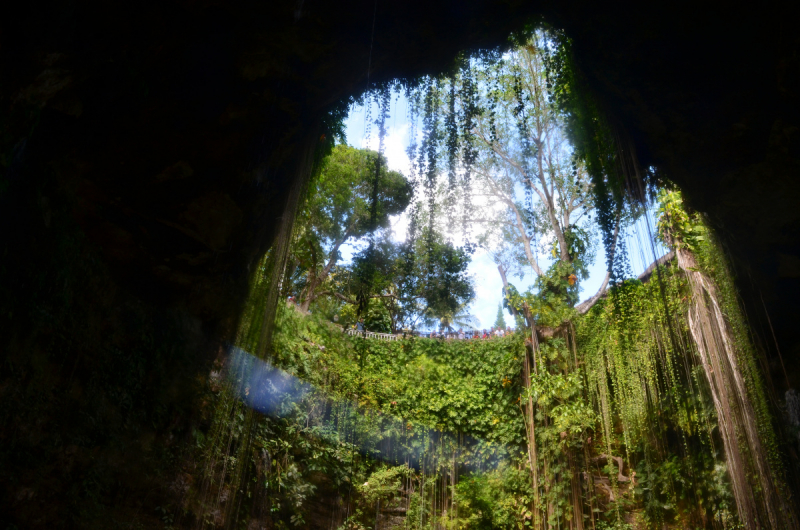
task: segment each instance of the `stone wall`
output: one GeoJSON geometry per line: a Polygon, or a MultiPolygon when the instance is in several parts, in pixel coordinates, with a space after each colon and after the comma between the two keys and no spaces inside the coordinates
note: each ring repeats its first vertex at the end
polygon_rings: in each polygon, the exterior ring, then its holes
{"type": "Polygon", "coordinates": [[[0,512],[19,527],[107,527],[108,520],[163,524],[155,509],[176,502],[168,484],[199,423],[198,380],[235,331],[253,267],[271,245],[291,187],[307,177],[314,154],[324,151],[327,115],[374,81],[442,71],[460,49],[501,44],[509,33],[542,16],[573,36],[580,65],[599,101],[630,137],[643,166],[655,165],[682,186],[691,205],[708,214],[733,259],[748,314],[770,350],[769,367],[779,375],[773,329],[794,387],[800,376],[800,173],[800,70],[796,6],[678,6],[670,4],[629,7],[579,0],[560,2],[509,0],[480,1],[276,2],[241,0],[227,2],[149,1],[126,4],[77,0],[18,2],[0,20],[0,340],[4,363],[0,378],[0,512]]]}

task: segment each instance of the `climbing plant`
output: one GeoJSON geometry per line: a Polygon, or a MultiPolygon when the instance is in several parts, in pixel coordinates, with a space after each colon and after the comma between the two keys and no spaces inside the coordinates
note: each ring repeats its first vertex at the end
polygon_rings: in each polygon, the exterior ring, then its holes
{"type": "MultiPolygon", "coordinates": [[[[281,302],[273,320],[261,302],[277,282],[270,254],[254,276],[252,293],[237,341],[221,359],[209,383],[209,430],[196,441],[205,472],[190,509],[210,524],[234,527],[248,517],[269,519],[273,525],[302,527],[314,496],[335,496],[342,510],[335,524],[344,529],[375,528],[387,523],[388,513],[402,513],[403,527],[419,529],[464,528],[606,529],[651,528],[794,528],[798,527],[756,349],[736,298],[731,273],[702,216],[686,208],[676,189],[657,189],[654,173],[639,174],[631,143],[590,95],[565,34],[555,31],[516,38],[514,51],[460,56],[450,74],[401,83],[412,110],[411,186],[419,195],[410,203],[408,241],[395,247],[376,235],[382,156],[361,184],[368,236],[349,269],[338,267],[331,274],[333,304],[299,307],[281,302]],[[452,319],[474,293],[463,274],[477,238],[469,218],[474,190],[503,186],[523,249],[512,252],[509,263],[523,254],[538,274],[532,287],[520,290],[504,276],[504,307],[519,325],[514,333],[490,339],[429,339],[402,330],[402,300],[425,300],[425,309],[415,312],[435,320],[452,319]],[[626,257],[625,224],[645,214],[651,198],[659,201],[657,236],[673,250],[639,279],[632,279],[626,257]],[[606,249],[608,277],[590,304],[576,304],[593,255],[592,224],[573,219],[594,210],[606,249]],[[397,333],[386,342],[344,329],[364,316],[374,328],[397,333]],[[442,223],[462,226],[464,244],[457,248],[439,228],[442,223]],[[539,264],[533,251],[544,234],[551,238],[537,249],[551,251],[551,262],[539,264]],[[265,321],[274,322],[274,334],[264,342],[265,321]],[[550,142],[570,139],[573,149],[550,142]]],[[[374,121],[383,147],[390,86],[369,87],[379,114],[374,121]]]]}

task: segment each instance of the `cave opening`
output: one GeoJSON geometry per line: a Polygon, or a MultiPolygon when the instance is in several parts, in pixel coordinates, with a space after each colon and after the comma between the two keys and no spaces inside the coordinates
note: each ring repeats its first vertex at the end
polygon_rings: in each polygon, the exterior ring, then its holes
{"type": "Polygon", "coordinates": [[[197,503],[220,526],[236,526],[240,520],[344,528],[597,528],[797,526],[790,476],[779,448],[787,434],[775,420],[776,389],[757,366],[768,354],[748,326],[718,237],[701,214],[685,206],[680,190],[654,168],[640,169],[633,143],[580,93],[567,36],[556,30],[537,29],[515,35],[509,47],[461,55],[447,74],[379,84],[359,98],[360,117],[340,116],[339,136],[312,172],[281,260],[271,250],[256,277],[232,356],[215,374],[228,373],[227,385],[216,380],[215,434],[206,448],[204,494],[197,503]],[[472,309],[498,304],[495,325],[482,327],[472,309]],[[498,274],[497,297],[483,301],[489,276],[498,274]],[[471,267],[480,257],[489,258],[491,269],[471,267]],[[329,504],[321,515],[314,495],[329,504]],[[592,291],[580,290],[592,278],[592,291]]]}
{"type": "Polygon", "coordinates": [[[375,3],[334,6],[310,0],[278,5],[242,0],[230,3],[145,3],[138,7],[102,8],[88,1],[27,3],[0,24],[0,227],[0,343],[2,347],[0,438],[0,509],[11,528],[65,527],[432,528],[795,528],[798,467],[798,310],[800,247],[798,240],[798,37],[791,27],[795,8],[729,9],[712,16],[662,5],[628,11],[588,2],[375,3]],[[407,145],[396,145],[398,101],[408,106],[407,145]],[[360,101],[367,115],[358,120],[347,115],[360,101]],[[373,130],[348,134],[355,120],[373,130]]]}

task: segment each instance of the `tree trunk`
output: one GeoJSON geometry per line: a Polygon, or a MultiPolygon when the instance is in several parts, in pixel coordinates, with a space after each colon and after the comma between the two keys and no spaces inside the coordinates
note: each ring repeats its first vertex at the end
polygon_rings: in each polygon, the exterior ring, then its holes
{"type": "Polygon", "coordinates": [[[315,298],[316,283],[316,279],[312,279],[307,283],[306,287],[303,291],[301,298],[301,301],[299,305],[300,309],[305,312],[308,312],[311,303],[315,298]]]}
{"type": "Polygon", "coordinates": [[[569,468],[570,472],[571,491],[574,525],[575,530],[584,530],[583,519],[583,500],[580,481],[580,474],[575,463],[575,456],[571,450],[567,450],[569,468]]]}
{"type": "MultiPolygon", "coordinates": [[[[563,231],[556,214],[556,210],[554,202],[554,197],[549,193],[544,176],[545,172],[542,158],[543,156],[541,148],[543,142],[540,140],[535,141],[539,147],[537,155],[537,161],[539,173],[539,178],[543,187],[543,192],[546,198],[545,203],[546,209],[552,225],[553,230],[559,244],[560,256],[560,260],[566,262],[570,261],[567,243],[563,231]]],[[[563,229],[567,229],[566,225],[563,229]]]]}
{"type": "Polygon", "coordinates": [[[308,280],[303,292],[299,306],[303,311],[308,312],[311,303],[317,298],[316,291],[325,281],[328,277],[338,258],[338,250],[350,237],[354,228],[354,223],[350,223],[342,237],[333,244],[328,261],[318,274],[316,269],[317,265],[316,250],[311,246],[313,261],[312,267],[309,270],[307,276],[308,280]]]}
{"type": "Polygon", "coordinates": [[[725,451],[726,462],[740,519],[746,528],[798,529],[798,523],[792,508],[786,501],[786,492],[776,484],[775,470],[770,466],[766,450],[758,433],[757,417],[740,364],[740,352],[736,351],[733,335],[720,307],[717,288],[712,279],[699,269],[693,255],[686,249],[677,249],[676,253],[679,266],[687,276],[692,293],[692,303],[688,316],[689,327],[710,387],[725,451]]]}
{"type": "Polygon", "coordinates": [[[539,509],[540,503],[538,485],[538,462],[535,435],[535,423],[534,404],[531,392],[531,366],[533,366],[533,373],[536,373],[535,356],[538,346],[538,341],[536,327],[532,320],[528,319],[528,315],[526,314],[526,320],[529,320],[531,331],[531,341],[529,347],[526,347],[526,351],[523,364],[523,381],[525,386],[527,397],[527,401],[525,409],[525,419],[528,441],[528,453],[532,484],[534,495],[533,507],[531,511],[533,515],[533,528],[539,528],[539,509]]]}

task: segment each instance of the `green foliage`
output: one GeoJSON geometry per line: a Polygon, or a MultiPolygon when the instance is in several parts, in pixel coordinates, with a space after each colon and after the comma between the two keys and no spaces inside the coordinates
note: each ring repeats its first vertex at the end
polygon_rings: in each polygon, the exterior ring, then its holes
{"type": "Polygon", "coordinates": [[[372,215],[375,170],[378,154],[365,149],[358,149],[342,144],[335,146],[331,154],[323,160],[317,177],[312,182],[299,224],[309,223],[316,236],[324,242],[339,239],[348,232],[356,239],[375,229],[388,227],[389,216],[400,214],[408,206],[412,191],[409,183],[400,172],[386,170],[387,162],[383,157],[377,185],[376,215],[372,215]]]}
{"type": "MultiPolygon", "coordinates": [[[[336,289],[351,298],[351,293],[369,291],[372,300],[369,304],[369,312],[377,311],[378,304],[389,317],[391,331],[416,328],[422,323],[433,325],[440,323],[446,326],[464,316],[462,311],[474,299],[474,290],[468,268],[471,258],[465,249],[456,247],[436,232],[431,238],[420,238],[399,244],[383,239],[354,257],[352,265],[348,269],[342,268],[336,274],[341,280],[336,289]],[[366,268],[371,270],[371,280],[368,286],[362,281],[366,268]]],[[[344,314],[348,315],[353,311],[342,309],[344,314]]],[[[372,332],[380,329],[367,326],[372,332]]]]}
{"type": "Polygon", "coordinates": [[[623,522],[619,520],[616,520],[612,522],[599,521],[597,527],[598,530],[634,530],[634,528],[631,524],[623,522]]]}
{"type": "MultiPolygon", "coordinates": [[[[456,221],[454,187],[463,185],[462,221],[466,221],[473,177],[497,176],[490,183],[510,214],[498,222],[507,228],[517,221],[520,241],[530,246],[531,234],[562,231],[553,246],[554,263],[525,294],[509,285],[503,303],[529,330],[501,340],[443,341],[412,338],[394,342],[368,341],[325,331],[326,323],[289,312],[281,316],[278,353],[281,364],[336,397],[401,420],[404,455],[422,451],[419,475],[393,467],[371,468],[372,477],[359,489],[359,511],[351,527],[370,527],[369,511],[381,500],[390,503],[401,479],[408,485],[408,528],[475,528],[572,527],[574,516],[590,518],[594,528],[624,530],[635,520],[649,528],[733,526],[737,523],[708,383],[696,357],[686,319],[691,300],[685,277],[674,266],[661,267],[648,283],[627,280],[625,241],[615,241],[614,231],[641,211],[630,199],[631,141],[606,118],[573,58],[571,42],[559,31],[521,40],[523,47],[485,62],[466,59],[449,79],[425,79],[408,96],[422,120],[422,143],[411,147],[416,183],[424,185],[431,202],[413,207],[411,238],[402,248],[376,245],[358,259],[374,268],[373,285],[395,329],[426,317],[448,323],[472,293],[456,289],[468,261],[468,251],[447,246],[436,233],[436,215],[445,213],[451,225],[456,221]],[[573,197],[584,214],[595,207],[612,273],[612,290],[586,316],[579,316],[573,308],[594,255],[591,225],[574,225],[567,214],[573,197]],[[525,179],[540,160],[542,130],[559,132],[564,128],[575,149],[575,159],[536,169],[559,189],[553,205],[534,204],[532,191],[523,199],[514,196],[515,186],[534,188],[525,179]],[[459,466],[496,464],[467,474],[462,468],[456,485],[446,483],[443,462],[458,454],[459,466]],[[476,438],[444,449],[424,427],[476,438]],[[448,181],[442,206],[436,205],[437,180],[446,160],[448,181]],[[457,522],[436,503],[449,497],[459,509],[457,522]],[[539,92],[546,81],[548,95],[539,92]]],[[[777,467],[779,458],[763,386],[728,271],[697,214],[686,212],[677,191],[660,191],[659,238],[669,246],[692,251],[723,292],[725,311],[737,333],[737,353],[743,357],[747,384],[759,414],[759,430],[777,467]]],[[[530,261],[517,247],[502,263],[530,261]]],[[[372,425],[376,440],[390,430],[372,425]]],[[[637,185],[653,184],[656,175],[649,173],[637,185]]],[[[506,326],[501,308],[495,326],[506,326]]]]}
{"type": "Polygon", "coordinates": [[[644,189],[654,188],[661,183],[653,171],[633,175],[637,161],[631,157],[635,150],[631,140],[609,119],[607,111],[599,102],[575,58],[573,43],[563,31],[551,28],[548,33],[551,43],[545,50],[544,63],[547,73],[547,86],[550,97],[559,110],[567,136],[574,148],[575,157],[584,164],[591,181],[592,202],[595,207],[596,219],[602,233],[612,284],[624,279],[626,264],[624,241],[615,241],[615,227],[627,211],[633,215],[640,210],[638,203],[644,199],[644,189]]]}
{"type": "MultiPolygon", "coordinates": [[[[360,433],[356,432],[341,439],[324,436],[324,426],[315,420],[314,411],[315,400],[309,395],[298,403],[286,403],[286,414],[281,417],[260,416],[253,424],[248,422],[249,413],[243,405],[236,400],[228,389],[218,381],[209,388],[209,400],[214,403],[214,422],[208,437],[198,438],[198,445],[203,456],[207,481],[233,488],[238,476],[232,471],[240,460],[244,459],[251,470],[253,494],[247,497],[242,509],[268,516],[281,528],[303,526],[309,499],[319,492],[350,491],[354,483],[360,483],[375,465],[374,461],[359,452],[360,433]],[[244,443],[249,427],[250,442],[248,453],[244,453],[244,443]],[[320,482],[319,476],[326,476],[325,481],[320,482]]],[[[358,419],[357,411],[347,407],[336,407],[333,414],[335,421],[352,424],[358,419]]],[[[205,510],[199,516],[209,522],[216,503],[201,491],[195,492],[205,510]]]]}
{"type": "Polygon", "coordinates": [[[498,305],[498,309],[496,319],[494,325],[495,328],[499,328],[506,329],[506,324],[504,316],[504,312],[502,306],[503,305],[498,305]]]}
{"type": "Polygon", "coordinates": [[[357,487],[358,492],[362,495],[365,502],[369,507],[380,502],[385,502],[393,500],[398,496],[402,488],[402,481],[416,475],[408,466],[390,466],[382,465],[370,474],[366,482],[362,485],[357,487]]]}
{"type": "Polygon", "coordinates": [[[722,444],[715,432],[716,417],[705,377],[691,350],[686,349],[691,340],[685,318],[690,293],[685,278],[676,266],[661,269],[659,280],[643,284],[637,281],[627,281],[616,287],[608,298],[595,306],[585,317],[576,322],[579,349],[586,366],[586,382],[599,417],[600,434],[605,453],[625,455],[636,475],[636,484],[623,499],[641,504],[645,521],[651,525],[682,522],[688,526],[699,525],[702,517],[730,524],[737,518],[720,450],[722,444]]]}
{"type": "Polygon", "coordinates": [[[786,456],[781,450],[777,433],[781,429],[775,424],[776,418],[770,403],[767,383],[765,382],[761,366],[764,355],[757,348],[736,288],[733,275],[719,243],[714,236],[702,223],[702,218],[696,214],[689,218],[695,223],[689,236],[686,236],[687,246],[691,244],[699,268],[711,278],[717,288],[717,299],[733,338],[733,346],[740,365],[740,375],[744,380],[748,397],[756,415],[757,430],[761,445],[766,452],[768,463],[778,490],[785,499],[793,497],[786,483],[786,456]]]}
{"type": "Polygon", "coordinates": [[[319,170],[315,175],[296,223],[288,276],[293,284],[288,290],[302,295],[303,301],[308,305],[329,279],[332,266],[340,259],[339,250],[342,244],[351,240],[357,240],[376,230],[388,228],[389,216],[400,214],[409,204],[412,191],[410,184],[402,174],[387,170],[386,160],[379,153],[337,144],[328,156],[321,161],[319,170]]]}
{"type": "MultiPolygon", "coordinates": [[[[348,488],[357,507],[346,528],[370,528],[380,504],[406,501],[408,527],[517,528],[543,525],[568,526],[574,517],[590,517],[598,528],[626,528],[629,513],[653,529],[667,524],[694,527],[736,524],[736,514],[721,453],[714,409],[704,376],[695,359],[685,317],[690,295],[684,276],[672,265],[659,269],[648,283],[621,281],[585,317],[575,313],[579,278],[585,277],[585,257],[590,254],[589,233],[571,226],[565,233],[569,253],[538,278],[533,290],[522,294],[510,285],[503,304],[539,331],[536,342],[521,332],[501,339],[452,341],[411,338],[387,342],[350,337],[328,322],[331,312],[315,311],[311,316],[283,307],[278,316],[273,361],[313,385],[321,394],[290,406],[296,420],[322,439],[307,447],[336,446],[329,437],[344,421],[349,423],[351,447],[366,457],[333,462],[328,472],[350,477],[348,488]],[[414,461],[418,472],[404,466],[381,465],[365,456],[391,445],[393,462],[414,461]],[[314,410],[341,410],[335,421],[314,410]],[[531,368],[528,389],[522,372],[525,358],[531,368]],[[533,405],[531,427],[526,411],[529,400],[533,405]],[[452,465],[460,479],[448,483],[452,465]],[[454,521],[453,502],[458,504],[458,521],[454,521]]],[[[395,329],[411,315],[442,315],[450,322],[458,305],[471,296],[471,287],[464,275],[469,256],[425,229],[402,247],[381,240],[355,259],[350,275],[359,278],[357,268],[368,262],[374,271],[370,288],[381,297],[370,299],[366,314],[370,330],[395,329]]],[[[662,195],[662,217],[671,216],[672,225],[660,224],[661,233],[680,240],[700,255],[700,266],[718,268],[720,285],[730,286],[713,253],[701,254],[706,241],[698,217],[682,214],[678,195],[662,195]]],[[[309,476],[298,456],[296,472],[285,468],[283,511],[302,504],[312,490],[301,486],[309,476]]],[[[351,325],[358,314],[350,304],[339,310],[341,324],[351,325]]],[[[339,270],[334,274],[347,296],[356,289],[339,270]]],[[[771,419],[764,403],[761,428],[767,437],[771,419]]],[[[760,393],[755,365],[750,379],[754,395],[760,393]]]]}
{"type": "Polygon", "coordinates": [[[420,318],[430,321],[452,320],[475,296],[472,279],[467,270],[471,259],[469,252],[463,248],[456,247],[439,233],[429,233],[429,229],[425,229],[419,238],[404,243],[400,249],[400,257],[395,276],[402,309],[404,327],[412,328],[420,318]]]}
{"type": "Polygon", "coordinates": [[[338,323],[347,328],[351,328],[355,327],[359,319],[363,319],[364,328],[370,331],[382,333],[390,333],[393,331],[392,320],[392,316],[387,309],[386,305],[379,299],[369,299],[367,310],[360,315],[358,313],[358,306],[355,304],[342,304],[338,312],[339,319],[338,323]]]}
{"type": "Polygon", "coordinates": [[[588,268],[594,261],[595,257],[595,246],[592,240],[593,233],[585,227],[572,224],[563,231],[567,246],[569,259],[574,268],[574,273],[583,280],[588,279],[589,275],[588,268]]]}
{"type": "Polygon", "coordinates": [[[523,348],[521,335],[513,334],[501,339],[457,341],[417,338],[385,342],[346,336],[328,323],[303,316],[293,310],[280,314],[276,339],[277,363],[329,392],[341,397],[358,396],[359,405],[372,407],[397,417],[411,419],[413,423],[444,431],[471,435],[488,441],[522,446],[524,429],[517,405],[521,390],[519,375],[523,348]]]}
{"type": "Polygon", "coordinates": [[[524,409],[528,394],[523,383],[524,334],[518,333],[501,339],[452,341],[412,338],[388,342],[346,336],[320,314],[306,315],[285,306],[279,313],[275,338],[275,363],[311,383],[322,393],[285,406],[292,418],[259,420],[267,425],[257,443],[271,454],[291,454],[269,478],[276,512],[285,520],[301,516],[305,501],[315,492],[311,464],[338,478],[337,486],[348,490],[357,508],[346,528],[371,528],[377,507],[405,501],[409,528],[457,525],[462,528],[520,528],[547,519],[554,525],[565,525],[574,517],[572,481],[583,472],[606,478],[617,500],[604,499],[599,489],[582,491],[598,527],[624,528],[622,514],[635,512],[650,528],[665,524],[700,526],[710,519],[732,524],[736,517],[714,431],[714,412],[702,375],[692,366],[690,353],[681,346],[689,341],[683,318],[687,301],[685,279],[675,268],[662,269],[659,283],[624,282],[581,319],[568,305],[568,271],[556,266],[539,282],[539,294],[520,295],[511,287],[505,303],[526,311],[537,326],[555,328],[555,335],[540,342],[529,387],[535,410],[539,504],[536,509],[529,467],[524,409]],[[417,461],[418,472],[402,466],[380,465],[368,456],[391,440],[393,461],[417,461]],[[462,470],[455,486],[444,481],[455,455],[462,470]],[[441,497],[457,504],[459,513],[442,511],[441,497]],[[603,454],[623,457],[623,469],[603,454]],[[632,482],[617,482],[617,474],[625,474],[632,482]],[[333,417],[320,416],[320,410],[336,411],[333,417]],[[315,454],[329,454],[320,464],[315,454]],[[350,434],[338,434],[345,424],[350,434]]]}
{"type": "Polygon", "coordinates": [[[565,432],[569,435],[579,435],[588,429],[592,429],[596,426],[597,418],[591,403],[583,399],[584,393],[583,375],[576,371],[571,371],[567,373],[553,373],[543,370],[538,374],[532,374],[531,391],[534,401],[548,412],[553,429],[559,433],[565,432]]]}
{"type": "Polygon", "coordinates": [[[472,530],[513,529],[529,526],[532,518],[530,505],[533,495],[528,471],[504,464],[493,470],[482,473],[474,473],[461,478],[456,487],[455,499],[459,508],[459,528],[472,530]]]}
{"type": "Polygon", "coordinates": [[[557,327],[563,323],[573,320],[576,314],[572,307],[578,298],[578,292],[577,283],[574,279],[574,265],[570,262],[558,260],[542,275],[537,277],[534,285],[535,293],[530,291],[520,294],[514,285],[510,285],[506,290],[505,305],[524,315],[530,325],[557,327]]]}
{"type": "Polygon", "coordinates": [[[658,192],[657,199],[659,203],[657,228],[659,239],[666,245],[676,249],[685,248],[693,252],[699,252],[702,244],[706,239],[707,231],[700,218],[697,214],[688,212],[684,206],[680,191],[663,189],[658,192]]]}
{"type": "MultiPolygon", "coordinates": [[[[765,457],[766,465],[757,466],[763,471],[748,471],[762,475],[756,479],[756,494],[788,500],[790,494],[786,482],[783,459],[778,446],[777,436],[766,387],[761,370],[759,357],[764,357],[756,348],[739,301],[733,278],[720,246],[711,233],[705,226],[701,214],[687,209],[678,191],[662,190],[658,196],[660,204],[659,237],[677,250],[695,261],[696,268],[691,269],[693,273],[705,278],[712,287],[704,292],[722,312],[724,321],[722,325],[728,337],[725,346],[736,359],[734,377],[744,383],[745,395],[740,397],[744,406],[751,407],[755,417],[746,418],[736,429],[744,428],[744,421],[757,431],[757,444],[743,437],[738,440],[739,450],[746,455],[746,465],[752,465],[752,470],[756,469],[755,460],[765,457]],[[779,495],[768,491],[780,491],[779,495]]],[[[786,512],[786,505],[781,503],[770,506],[771,498],[764,506],[776,512],[786,512]]]]}
{"type": "Polygon", "coordinates": [[[553,99],[548,96],[546,60],[554,43],[547,32],[536,30],[531,32],[499,60],[475,61],[475,74],[480,87],[478,99],[480,112],[472,133],[477,158],[475,183],[486,202],[476,217],[483,219],[477,226],[483,232],[482,239],[496,248],[499,242],[503,248],[496,257],[510,273],[519,273],[521,268],[532,267],[539,275],[541,267],[538,256],[537,239],[553,236],[553,258],[575,262],[577,275],[585,279],[588,265],[594,258],[593,246],[588,235],[592,229],[587,214],[594,209],[591,187],[582,161],[574,157],[565,133],[563,117],[553,99]]]}

